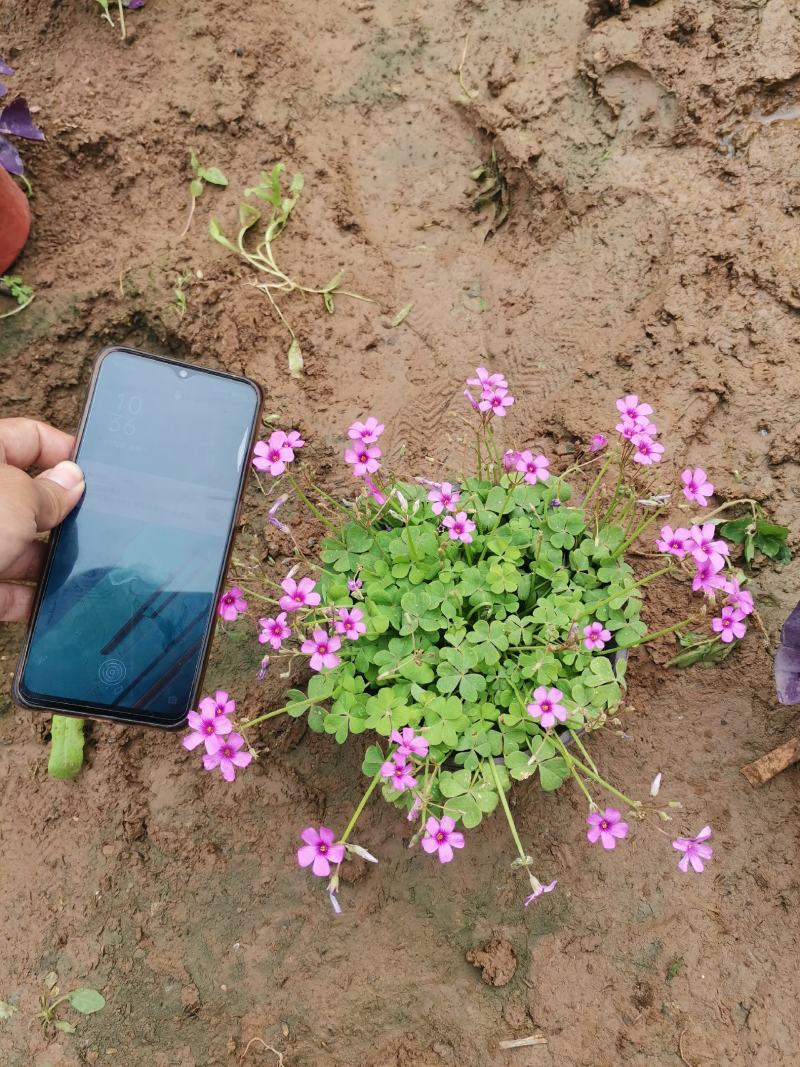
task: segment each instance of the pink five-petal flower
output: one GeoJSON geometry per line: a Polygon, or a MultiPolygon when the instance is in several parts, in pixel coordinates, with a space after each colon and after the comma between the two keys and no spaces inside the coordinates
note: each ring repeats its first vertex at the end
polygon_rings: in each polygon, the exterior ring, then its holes
{"type": "Polygon", "coordinates": [[[462,833],[455,830],[455,820],[449,816],[443,816],[440,821],[433,817],[428,818],[425,825],[426,834],[421,841],[421,846],[423,850],[430,854],[437,852],[440,863],[450,862],[453,858],[453,848],[464,848],[464,837],[462,833]]]}
{"type": "Polygon", "coordinates": [[[724,606],[721,610],[720,616],[712,618],[711,623],[713,631],[719,634],[722,642],[727,644],[736,639],[742,639],[746,632],[745,615],[739,610],[731,606],[724,606]]]}
{"type": "Polygon", "coordinates": [[[242,751],[245,741],[241,734],[232,731],[220,744],[218,748],[212,752],[207,751],[203,757],[203,766],[208,771],[219,768],[224,779],[229,782],[234,781],[237,768],[245,768],[252,760],[252,754],[248,751],[242,751]]]}
{"type": "Polygon", "coordinates": [[[335,631],[350,640],[357,640],[362,634],[366,633],[367,627],[363,621],[364,613],[360,608],[356,607],[351,609],[345,608],[341,608],[337,610],[334,625],[335,631]]]}
{"type": "Polygon", "coordinates": [[[649,404],[640,402],[637,395],[632,394],[617,400],[616,405],[617,409],[624,418],[634,420],[643,418],[652,414],[653,410],[649,404]]]}
{"type": "Polygon", "coordinates": [[[405,758],[412,755],[423,757],[427,755],[429,748],[429,742],[425,737],[418,735],[412,727],[404,727],[401,732],[393,729],[389,739],[397,744],[396,754],[405,758]]]}
{"type": "Polygon", "coordinates": [[[366,446],[376,445],[385,428],[384,424],[379,424],[375,417],[370,416],[364,422],[358,421],[353,422],[348,430],[348,435],[350,439],[366,446]]]}
{"type": "Polygon", "coordinates": [[[527,907],[534,901],[544,894],[552,892],[555,888],[557,884],[557,880],[554,880],[547,885],[542,884],[537,879],[533,879],[536,883],[532,893],[524,899],[524,906],[527,907]]]}
{"type": "Polygon", "coordinates": [[[712,830],[710,826],[706,826],[693,838],[678,838],[672,841],[673,848],[684,853],[678,865],[680,870],[686,873],[690,864],[695,872],[700,873],[704,871],[704,861],[710,860],[713,854],[713,849],[705,843],[712,836],[712,830]]]}
{"type": "Polygon", "coordinates": [[[725,580],[719,573],[723,566],[719,556],[696,561],[696,573],[692,582],[692,591],[704,593],[706,596],[713,597],[715,590],[724,588],[725,580]]]}
{"type": "Polygon", "coordinates": [[[381,767],[381,776],[387,779],[390,785],[399,792],[414,788],[418,782],[411,773],[411,768],[407,763],[405,757],[396,752],[390,760],[385,761],[381,767]]]}
{"type": "Polygon", "coordinates": [[[297,850],[297,863],[304,868],[311,866],[313,874],[319,877],[326,877],[330,875],[331,863],[336,864],[341,863],[345,855],[345,845],[335,843],[335,836],[332,830],[322,826],[318,830],[312,827],[305,828],[301,833],[301,839],[306,843],[297,850]]]}
{"type": "Polygon", "coordinates": [[[309,665],[311,669],[318,672],[324,669],[333,669],[341,662],[339,657],[334,654],[341,648],[341,641],[338,635],[329,635],[324,629],[318,628],[313,631],[312,637],[305,640],[301,646],[301,652],[310,655],[309,665]]]}
{"type": "Polygon", "coordinates": [[[629,441],[642,432],[642,427],[640,423],[633,419],[623,417],[620,422],[616,424],[615,428],[622,438],[629,441]]]}
{"type": "Polygon", "coordinates": [[[520,457],[519,451],[513,450],[509,450],[503,453],[502,461],[503,469],[509,473],[516,470],[520,457]]]}
{"type": "Polygon", "coordinates": [[[607,445],[607,436],[601,433],[595,433],[591,439],[588,452],[593,453],[603,450],[607,445]]]}
{"type": "Polygon", "coordinates": [[[467,379],[465,384],[479,388],[483,391],[491,390],[497,388],[504,389],[508,389],[508,384],[504,376],[500,373],[496,372],[490,374],[486,368],[481,367],[476,369],[475,373],[476,377],[467,379]]]}
{"type": "Polygon", "coordinates": [[[702,525],[693,525],[690,529],[690,540],[687,545],[690,549],[695,560],[700,563],[709,558],[723,565],[725,560],[729,553],[729,548],[726,542],[720,538],[715,540],[716,528],[715,524],[710,522],[702,525]]]}
{"type": "Polygon", "coordinates": [[[483,390],[482,398],[478,403],[478,409],[482,412],[491,412],[496,415],[502,417],[506,416],[506,409],[514,404],[514,397],[508,392],[506,388],[498,387],[483,390]]]}
{"type": "Polygon", "coordinates": [[[354,448],[345,450],[344,457],[346,462],[352,465],[354,476],[362,478],[369,474],[375,474],[380,468],[380,458],[382,454],[381,449],[376,446],[369,446],[359,443],[354,448]]]}
{"type": "Polygon", "coordinates": [[[749,591],[740,588],[740,582],[737,578],[726,581],[723,587],[724,591],[728,594],[726,604],[738,609],[745,617],[754,612],[754,605],[753,598],[749,591]]]}
{"type": "Polygon", "coordinates": [[[626,837],[630,828],[622,818],[621,814],[617,809],[608,807],[604,812],[593,811],[588,814],[587,821],[589,828],[587,832],[587,840],[591,843],[596,843],[599,839],[604,849],[609,850],[616,848],[617,841],[626,837]]]}
{"type": "Polygon", "coordinates": [[[320,604],[320,594],[315,591],[316,582],[308,577],[301,578],[298,583],[292,577],[287,577],[280,584],[286,594],[279,599],[279,605],[284,612],[292,612],[304,607],[312,607],[320,604]]]}
{"type": "Polygon", "coordinates": [[[611,637],[610,631],[604,627],[601,622],[596,620],[583,628],[584,640],[584,646],[589,650],[602,650],[611,637]]]}
{"type": "Polygon", "coordinates": [[[661,536],[656,541],[656,545],[660,552],[671,554],[682,560],[690,549],[690,534],[688,529],[679,527],[674,530],[668,525],[664,525],[661,529],[661,536]]]}
{"type": "Polygon", "coordinates": [[[286,464],[292,462],[294,458],[294,453],[285,431],[275,430],[266,442],[260,441],[254,446],[253,465],[259,471],[268,472],[274,477],[283,474],[286,468],[286,464]]]}
{"type": "Polygon", "coordinates": [[[714,486],[709,480],[705,471],[700,468],[686,468],[680,476],[683,483],[683,493],[687,500],[695,502],[702,507],[707,507],[708,499],[714,494],[714,486]]]}
{"type": "Polygon", "coordinates": [[[286,436],[288,446],[294,450],[300,450],[305,446],[305,442],[301,437],[300,433],[296,430],[291,430],[286,436]]]}
{"type": "Polygon", "coordinates": [[[633,461],[638,464],[643,465],[651,465],[660,462],[662,454],[664,453],[664,446],[644,433],[643,435],[637,435],[633,440],[636,450],[633,456],[633,461]]]}
{"type": "Polygon", "coordinates": [[[279,650],[283,642],[291,636],[292,632],[286,621],[287,613],[283,610],[275,617],[265,617],[258,620],[261,631],[258,636],[259,643],[269,643],[274,650],[279,650]]]}
{"type": "Polygon", "coordinates": [[[443,521],[443,526],[448,529],[450,539],[455,541],[459,540],[467,545],[473,541],[471,534],[477,526],[468,517],[466,512],[462,511],[454,515],[447,515],[443,521]]]}
{"type": "Polygon", "coordinates": [[[208,710],[212,711],[218,716],[224,716],[229,717],[235,712],[236,704],[234,699],[230,697],[226,691],[216,691],[214,697],[204,697],[199,704],[199,708],[202,713],[208,710]]]}
{"type": "Polygon", "coordinates": [[[528,449],[519,453],[516,465],[516,470],[525,475],[524,479],[526,483],[533,485],[538,481],[546,482],[550,476],[549,467],[549,460],[543,455],[534,456],[528,449]]]}
{"type": "Polygon", "coordinates": [[[213,705],[198,712],[190,710],[187,717],[191,732],[182,739],[183,746],[190,751],[205,742],[206,752],[215,752],[222,743],[221,739],[233,729],[231,722],[223,715],[217,715],[213,705]]]}
{"type": "Polygon", "coordinates": [[[470,404],[474,411],[479,412],[479,404],[468,388],[464,389],[464,395],[470,404]]]}
{"type": "Polygon", "coordinates": [[[539,686],[533,692],[534,701],[527,705],[527,712],[534,719],[538,720],[543,729],[550,729],[558,722],[564,723],[568,717],[568,710],[559,702],[563,697],[562,691],[556,688],[548,688],[544,686],[539,686]]]}
{"type": "Polygon", "coordinates": [[[240,613],[245,612],[248,606],[241,589],[237,587],[232,587],[224,593],[220,599],[218,607],[218,614],[226,621],[235,621],[240,613]]]}
{"type": "Polygon", "coordinates": [[[432,510],[435,515],[439,515],[444,511],[451,512],[455,511],[455,507],[460,498],[460,494],[450,483],[444,482],[438,487],[433,488],[428,492],[427,499],[432,503],[432,510]]]}

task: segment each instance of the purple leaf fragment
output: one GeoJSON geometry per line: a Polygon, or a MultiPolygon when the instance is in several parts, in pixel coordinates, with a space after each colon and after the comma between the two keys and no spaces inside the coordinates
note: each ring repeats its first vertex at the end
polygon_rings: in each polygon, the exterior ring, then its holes
{"type": "Polygon", "coordinates": [[[0,135],[0,166],[11,174],[19,176],[24,173],[24,164],[19,154],[14,146],[4,137],[0,135]]]}
{"type": "Polygon", "coordinates": [[[774,675],[778,700],[782,705],[800,704],[800,602],[786,619],[781,631],[780,644],[775,656],[774,665],[774,675]]]}
{"type": "Polygon", "coordinates": [[[34,124],[26,99],[20,96],[15,98],[12,102],[0,110],[0,134],[11,135],[31,140],[44,141],[44,135],[34,124]]]}

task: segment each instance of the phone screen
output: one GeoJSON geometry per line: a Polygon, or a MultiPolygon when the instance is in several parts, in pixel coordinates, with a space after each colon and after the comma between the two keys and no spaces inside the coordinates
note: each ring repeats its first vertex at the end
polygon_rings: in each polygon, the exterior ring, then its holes
{"type": "Polygon", "coordinates": [[[38,607],[19,684],[21,698],[32,703],[106,711],[114,717],[171,726],[182,721],[191,702],[212,627],[218,592],[249,453],[260,397],[251,382],[123,350],[111,350],[99,365],[76,457],[85,474],[86,492],[78,508],[60,525],[38,607]]]}

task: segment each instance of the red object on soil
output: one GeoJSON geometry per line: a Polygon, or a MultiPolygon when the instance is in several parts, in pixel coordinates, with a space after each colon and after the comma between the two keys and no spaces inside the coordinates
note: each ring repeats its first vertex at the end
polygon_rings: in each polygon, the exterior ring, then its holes
{"type": "Polygon", "coordinates": [[[0,274],[3,274],[19,255],[26,242],[31,227],[31,216],[27,197],[6,171],[0,166],[0,274]]]}

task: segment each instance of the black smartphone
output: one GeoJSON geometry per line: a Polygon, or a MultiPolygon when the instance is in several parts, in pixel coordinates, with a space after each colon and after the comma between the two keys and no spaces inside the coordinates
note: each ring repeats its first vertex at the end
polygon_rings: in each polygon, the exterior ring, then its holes
{"type": "Polygon", "coordinates": [[[248,379],[117,346],[103,351],[96,362],[73,456],[85,473],[86,491],[79,505],[51,535],[47,560],[25,644],[14,681],[14,698],[23,707],[165,728],[180,728],[197,696],[206,661],[262,403],[259,387],[248,379]]]}

